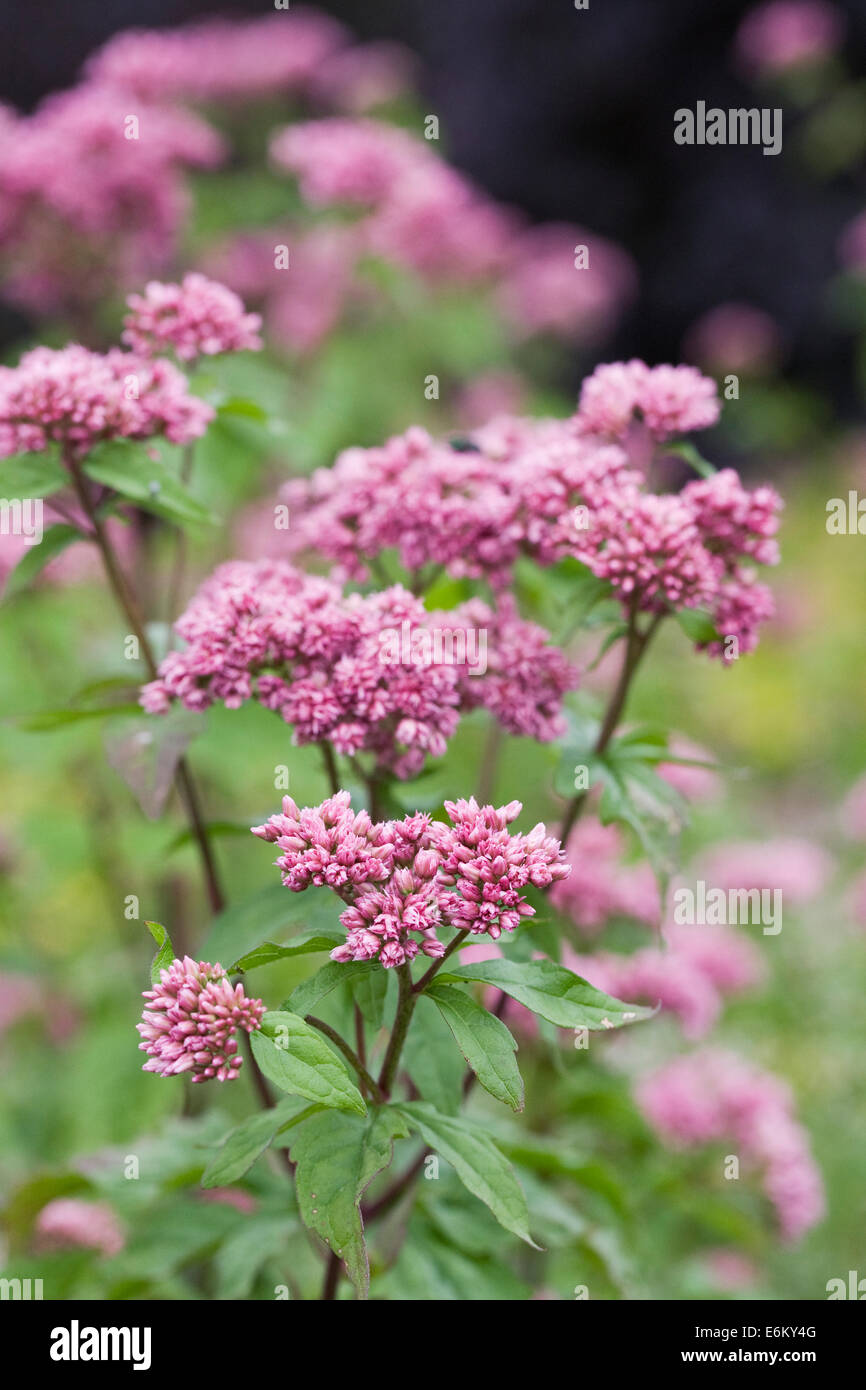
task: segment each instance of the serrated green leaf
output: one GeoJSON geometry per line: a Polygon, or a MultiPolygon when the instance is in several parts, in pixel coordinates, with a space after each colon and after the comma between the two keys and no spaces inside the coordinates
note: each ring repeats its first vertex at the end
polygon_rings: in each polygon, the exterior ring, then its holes
{"type": "Polygon", "coordinates": [[[522,1110],[524,1105],[524,1087],[515,1056],[517,1044],[505,1024],[477,1003],[463,991],[452,986],[435,983],[424,993],[435,1002],[449,1027],[459,1048],[481,1085],[492,1095],[516,1111],[522,1110]]]}
{"type": "Polygon", "coordinates": [[[341,931],[323,932],[316,928],[292,938],[286,945],[280,945],[270,942],[265,942],[237,960],[228,969],[228,973],[245,972],[282,960],[305,954],[329,951],[345,939],[345,933],[341,931]]]}
{"type": "Polygon", "coordinates": [[[443,1016],[430,998],[423,993],[417,1002],[409,1033],[403,1050],[401,1066],[409,1075],[422,1099],[429,1102],[439,1111],[445,1114],[456,1114],[460,1108],[465,1067],[459,1050],[455,1048],[453,1035],[443,1016]]]}
{"type": "Polygon", "coordinates": [[[426,1102],[405,1102],[391,1108],[399,1111],[415,1131],[451,1165],[468,1190],[487,1206],[502,1226],[533,1247],[538,1248],[530,1235],[526,1199],[511,1165],[485,1132],[463,1119],[442,1115],[426,1102]]]}
{"type": "Polygon", "coordinates": [[[605,1030],[652,1016],[653,1010],[622,1002],[600,992],[587,982],[564,967],[547,960],[522,963],[501,959],[461,966],[439,977],[440,983],[471,980],[496,987],[559,1027],[605,1030]]]}
{"type": "Polygon", "coordinates": [[[366,1113],[366,1106],[360,1092],[351,1080],[341,1060],[328,1044],[322,1034],[295,1014],[281,1011],[265,1014],[261,1030],[251,1035],[252,1050],[261,1070],[268,1079],[288,1094],[302,1096],[323,1106],[360,1113],[366,1113]]]}
{"type": "Polygon", "coordinates": [[[216,1155],[207,1166],[201,1180],[202,1187],[209,1188],[228,1185],[236,1181],[248,1171],[256,1160],[269,1146],[276,1135],[313,1109],[304,1098],[291,1097],[281,1101],[270,1109],[254,1114],[231,1131],[216,1155]]]}
{"type": "Polygon", "coordinates": [[[407,1136],[406,1120],[394,1107],[387,1107],[363,1118],[334,1111],[322,1112],[307,1119],[294,1132],[289,1148],[291,1158],[296,1164],[296,1190],[300,1211],[305,1224],[321,1236],[333,1252],[342,1258],[349,1276],[362,1298],[366,1297],[369,1285],[369,1266],[360,1207],[363,1193],[377,1174],[391,1164],[394,1138],[407,1136]]]}

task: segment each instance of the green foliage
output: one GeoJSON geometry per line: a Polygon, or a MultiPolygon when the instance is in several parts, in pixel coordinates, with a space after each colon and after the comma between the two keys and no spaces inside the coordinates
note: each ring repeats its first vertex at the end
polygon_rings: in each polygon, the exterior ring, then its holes
{"type": "Polygon", "coordinates": [[[165,927],[155,922],[147,921],[145,924],[157,945],[157,949],[151,964],[151,983],[155,986],[159,984],[161,972],[169,967],[175,958],[175,954],[169,934],[165,927]]]}
{"type": "Polygon", "coordinates": [[[512,1167],[482,1128],[466,1120],[440,1114],[430,1104],[419,1102],[404,1102],[394,1107],[412,1129],[444,1159],[451,1164],[466,1188],[486,1205],[501,1225],[531,1246],[536,1248],[529,1231],[529,1217],[526,1200],[512,1167]]]}
{"type": "Polygon", "coordinates": [[[254,1057],[264,1076],[288,1094],[301,1096],[322,1106],[361,1113],[367,1112],[362,1095],[350,1079],[341,1060],[318,1031],[295,1014],[280,1011],[267,1013],[264,1018],[261,1031],[251,1034],[251,1044],[254,1057]]]}
{"type": "Polygon", "coordinates": [[[304,1223],[324,1239],[333,1253],[339,1256],[361,1297],[366,1297],[369,1286],[369,1263],[360,1209],[361,1198],[375,1176],[391,1163],[394,1139],[408,1134],[405,1118],[394,1108],[385,1108],[362,1118],[331,1111],[310,1116],[293,1133],[290,1142],[290,1156],[297,1165],[295,1179],[299,1207],[304,1223]]]}
{"type": "Polygon", "coordinates": [[[502,959],[460,966],[439,977],[441,982],[474,981],[497,988],[557,1026],[572,1029],[607,1030],[650,1017],[652,1010],[616,1000],[599,991],[571,971],[551,961],[542,960],[523,963],[502,959]]]}
{"type": "Polygon", "coordinates": [[[427,989],[427,996],[434,1001],[452,1032],[457,1044],[480,1083],[489,1093],[515,1110],[523,1110],[524,1088],[515,1057],[517,1044],[505,1025],[461,990],[445,984],[434,985],[427,989]]]}

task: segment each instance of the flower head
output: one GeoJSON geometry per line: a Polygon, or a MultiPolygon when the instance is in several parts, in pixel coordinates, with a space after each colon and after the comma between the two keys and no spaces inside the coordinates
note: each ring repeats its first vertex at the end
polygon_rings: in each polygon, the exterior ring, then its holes
{"type": "Polygon", "coordinates": [[[643,421],[652,438],[660,441],[670,439],[677,435],[708,428],[716,423],[721,412],[715,383],[690,366],[661,365],[651,368],[637,358],[625,363],[621,362],[599,366],[583,383],[578,416],[580,427],[589,432],[618,439],[624,438],[636,416],[643,421]]]}
{"type": "Polygon", "coordinates": [[[262,1001],[247,998],[241,983],[233,987],[222,965],[193,961],[189,956],[173,960],[170,966],[160,972],[160,982],[142,995],[148,1002],[137,1028],[143,1040],[138,1046],[150,1057],[142,1069],[165,1077],[190,1072],[193,1083],[214,1078],[223,1081],[236,1079],[242,1064],[237,1048],[236,1030],[242,1027],[248,1034],[260,1029],[265,1010],[262,1001]]]}
{"type": "Polygon", "coordinates": [[[104,440],[125,438],[143,440],[163,435],[173,443],[187,443],[203,434],[213,416],[212,407],[189,393],[186,380],[177,368],[163,358],[148,359],[114,349],[103,355],[75,344],[56,350],[41,346],[23,355],[16,368],[0,368],[0,457],[20,452],[39,452],[55,441],[83,456],[104,440]]]}
{"type": "Polygon", "coordinates": [[[443,902],[443,912],[455,927],[475,933],[487,932],[494,940],[504,931],[514,931],[521,917],[535,915],[523,892],[528,885],[543,889],[570,873],[557,840],[547,835],[541,822],[527,835],[512,835],[507,827],[522,809],[521,802],[511,802],[506,807],[479,806],[475,798],[444,803],[453,826],[444,828],[439,822],[431,826],[432,841],[441,855],[440,882],[455,889],[443,902]]]}
{"type": "Polygon", "coordinates": [[[474,799],[444,804],[452,824],[447,825],[419,812],[398,821],[372,823],[365,812],[352,812],[348,792],[341,792],[318,807],[301,810],[287,797],[282,812],[252,832],[283,851],[276,862],[287,886],[298,892],[313,884],[329,886],[346,904],[339,919],[347,931],[346,941],[330,953],[338,962],[378,960],[386,969],[405,964],[420,952],[437,959],[446,951],[436,932],[439,926],[497,937],[504,931],[513,931],[522,917],[535,912],[524,896],[527,885],[542,888],[569,873],[557,842],[539,824],[529,835],[511,834],[508,827],[522,809],[518,801],[498,809],[478,805],[474,799]]]}
{"type": "Polygon", "coordinates": [[[151,281],[143,294],[132,294],[127,301],[130,311],[124,321],[123,339],[138,353],[148,357],[172,349],[181,361],[191,362],[200,357],[245,350],[258,350],[262,346],[258,331],[262,323],[259,314],[246,313],[239,297],[231,290],[199,273],[188,273],[180,284],[151,281]]]}

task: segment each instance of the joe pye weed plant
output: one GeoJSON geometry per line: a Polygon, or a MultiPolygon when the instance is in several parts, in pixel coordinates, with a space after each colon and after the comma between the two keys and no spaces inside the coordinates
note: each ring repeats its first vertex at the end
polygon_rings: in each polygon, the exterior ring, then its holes
{"type": "MultiPolygon", "coordinates": [[[[716,424],[721,409],[715,384],[690,366],[602,365],[584,382],[576,412],[565,420],[498,416],[461,439],[437,439],[418,425],[376,447],[345,449],[332,467],[286,483],[277,501],[292,517],[278,557],[226,561],[201,584],[167,636],[154,627],[108,523],[151,515],[178,535],[163,588],[175,605],[183,572],[183,530],[209,522],[195,489],[195,445],[221,415],[265,413],[218,390],[218,357],[260,348],[259,322],[225,286],[193,273],[179,284],[155,282],[130,299],[121,349],[37,348],[0,373],[0,442],[5,492],[47,497],[63,521],[46,533],[43,562],[83,535],[97,545],[107,583],[148,678],[137,696],[155,735],[170,712],[258,704],[270,713],[275,764],[285,761],[287,744],[317,746],[329,795],[317,805],[299,806],[290,794],[251,832],[269,848],[285,894],[276,917],[227,904],[207,815],[191,766],[179,750],[172,771],[200,858],[213,924],[205,942],[173,952],[173,923],[149,924],[158,946],[139,1030],[146,1070],[174,1086],[252,1078],[256,1108],[226,1133],[203,1167],[202,1187],[241,1196],[252,1168],[270,1148],[284,1175],[286,1212],[297,1213],[321,1256],[320,1297],[368,1296],[372,1267],[377,1297],[407,1297],[400,1251],[423,1228],[433,1228],[440,1259],[461,1263],[468,1237],[483,1260],[504,1247],[510,1269],[529,1269],[552,1224],[574,1221],[536,1178],[557,1168],[506,1114],[524,1109],[519,1042],[539,1030],[548,1043],[624,1028],[652,1029],[665,963],[622,1000],[583,979],[568,937],[586,909],[586,879],[599,869],[584,828],[629,835],[654,875],[657,921],[687,804],[658,767],[696,768],[703,759],[674,752],[664,731],[626,723],[630,692],[661,626],[675,623],[697,651],[728,666],[753,650],[774,606],[757,567],[775,564],[779,498],[769,486],[747,490],[733,469],[714,470],[687,436],[716,424]],[[537,769],[560,802],[547,824],[521,825],[521,800],[496,805],[493,791],[518,737],[539,743],[537,769]],[[427,1192],[442,1163],[507,1233],[502,1248],[486,1226],[452,1241],[458,1206],[431,1213],[427,1192]],[[478,788],[467,787],[448,749],[466,717],[486,719],[490,732],[478,788]],[[283,1001],[257,998],[253,972],[310,955],[316,968],[283,1001]],[[579,690],[582,674],[569,653],[589,637],[597,642],[594,664],[617,664],[602,709],[579,690]],[[407,647],[386,639],[407,630],[431,638],[407,647]],[[482,1090],[503,1108],[501,1119],[478,1100],[482,1090]],[[672,492],[663,480],[690,478],[672,492]]],[[[770,1173],[785,1231],[798,1235],[818,1214],[821,1187],[795,1137],[783,1156],[751,1145],[770,1173]]],[[[649,1090],[662,1127],[674,1128],[658,1079],[649,1090]]]]}

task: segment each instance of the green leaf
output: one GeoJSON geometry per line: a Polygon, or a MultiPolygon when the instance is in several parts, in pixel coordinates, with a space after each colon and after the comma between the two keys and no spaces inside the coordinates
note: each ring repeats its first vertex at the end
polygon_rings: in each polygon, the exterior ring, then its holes
{"type": "Polygon", "coordinates": [[[248,1300],[258,1271],[269,1261],[283,1254],[287,1241],[292,1233],[301,1229],[296,1217],[276,1218],[272,1214],[250,1216],[240,1228],[229,1235],[221,1246],[214,1259],[214,1266],[217,1278],[216,1298],[221,1301],[248,1300]]]}
{"type": "Polygon", "coordinates": [[[594,767],[603,788],[599,808],[599,817],[605,826],[616,820],[627,825],[634,831],[649,859],[658,880],[663,900],[670,875],[677,870],[679,859],[679,837],[687,816],[686,804],[678,792],[664,780],[646,760],[638,756],[621,755],[617,749],[609,749],[605,756],[596,760],[594,767]]]}
{"type": "Polygon", "coordinates": [[[261,423],[266,423],[269,417],[266,411],[255,401],[240,397],[232,397],[220,403],[217,409],[218,416],[232,416],[252,419],[261,423]]]}
{"type": "Polygon", "coordinates": [[[502,1226],[536,1249],[529,1231],[526,1199],[511,1165],[484,1131],[457,1117],[440,1115],[431,1105],[419,1102],[405,1102],[394,1107],[405,1117],[412,1128],[453,1167],[467,1189],[487,1206],[502,1226]]]}
{"type": "MultiPolygon", "coordinates": [[[[372,1029],[377,1030],[382,1027],[390,972],[384,969],[374,969],[355,977],[351,983],[352,996],[357,1004],[365,1021],[372,1029]]],[[[345,940],[344,935],[340,932],[340,940],[345,940]]]]}
{"type": "Polygon", "coordinates": [[[374,1299],[382,1298],[391,1301],[452,1301],[459,1302],[476,1301],[497,1302],[524,1301],[531,1297],[531,1288],[517,1277],[504,1261],[492,1257],[472,1258],[454,1246],[453,1240],[443,1240],[431,1228],[430,1222],[417,1211],[411,1219],[407,1237],[396,1262],[385,1274],[375,1278],[372,1292],[374,1299]]]}
{"type": "Polygon", "coordinates": [[[369,1285],[369,1266],[360,1207],[363,1194],[376,1175],[391,1164],[394,1138],[407,1136],[406,1120],[391,1106],[363,1118],[334,1111],[320,1112],[305,1120],[294,1133],[290,1146],[290,1157],[296,1164],[295,1184],[300,1211],[305,1224],[321,1236],[333,1252],[342,1258],[349,1276],[362,1298],[366,1297],[369,1285]]]}
{"type": "Polygon", "coordinates": [[[215,518],[193,498],[162,461],[152,459],[142,447],[133,443],[116,441],[101,446],[88,456],[83,466],[88,476],[117,492],[141,507],[180,525],[197,524],[214,524],[215,518]]]}
{"type": "MultiPolygon", "coordinates": [[[[245,823],[222,821],[210,821],[205,823],[204,828],[209,838],[224,837],[248,837],[250,833],[249,826],[245,823]]],[[[173,837],[165,849],[165,854],[171,854],[179,849],[196,842],[196,834],[191,828],[186,828],[173,837]]]]}
{"type": "Polygon", "coordinates": [[[522,963],[502,959],[461,966],[438,979],[447,982],[471,980],[496,987],[559,1027],[595,1030],[609,1029],[652,1016],[653,1010],[624,1003],[598,991],[586,981],[565,968],[550,961],[537,961],[522,963]]]}
{"type": "Polygon", "coordinates": [[[73,526],[62,524],[50,527],[44,534],[40,543],[27,548],[24,554],[7,578],[2,597],[7,599],[26,589],[52,560],[70,545],[83,539],[81,532],[73,526]]]}
{"type": "Polygon", "coordinates": [[[302,1096],[323,1106],[360,1113],[366,1113],[366,1105],[359,1091],[350,1079],[342,1062],[320,1033],[295,1014],[287,1012],[271,1012],[264,1015],[262,1031],[251,1034],[252,1049],[261,1070],[268,1079],[288,1094],[302,1096]]]}
{"type": "Polygon", "coordinates": [[[401,1065],[411,1078],[421,1097],[432,1104],[436,1110],[446,1114],[456,1114],[460,1108],[465,1068],[459,1050],[455,1047],[452,1033],[443,1016],[430,998],[423,993],[418,1000],[408,1036],[404,1046],[401,1065]]]}
{"type": "Polygon", "coordinates": [[[32,715],[15,717],[17,727],[26,732],[44,732],[57,730],[79,722],[121,715],[127,716],[141,714],[140,705],[129,703],[119,703],[113,705],[90,708],[68,709],[68,708],[44,710],[32,715]]]}
{"type": "Polygon", "coordinates": [[[385,974],[384,968],[376,961],[370,962],[330,962],[322,967],[316,974],[299,984],[292,993],[287,1003],[293,1013],[306,1016],[325,997],[338,987],[345,984],[352,987],[361,980],[365,980],[374,972],[385,974]]]}
{"type": "Polygon", "coordinates": [[[291,1097],[265,1111],[254,1114],[231,1131],[216,1155],[207,1166],[201,1180],[202,1187],[209,1188],[228,1185],[236,1181],[246,1173],[257,1159],[269,1146],[277,1134],[296,1123],[312,1109],[303,1098],[291,1097]]]}
{"type": "Polygon", "coordinates": [[[160,974],[162,970],[167,969],[175,958],[175,954],[168,931],[165,927],[158,923],[149,921],[145,923],[158,947],[151,964],[151,981],[153,986],[160,984],[160,974]]]}
{"type": "Polygon", "coordinates": [[[28,498],[44,498],[69,485],[70,479],[55,450],[41,454],[25,453],[0,459],[0,495],[9,500],[28,498]]]}
{"type": "Polygon", "coordinates": [[[285,959],[300,955],[332,950],[337,945],[345,939],[345,933],[341,931],[323,932],[317,928],[300,934],[284,946],[269,942],[265,942],[237,960],[228,968],[228,973],[244,972],[285,959]]]}
{"type": "Polygon", "coordinates": [[[215,918],[201,948],[202,959],[216,961],[230,961],[238,959],[266,940],[288,933],[289,929],[301,927],[320,930],[325,934],[334,927],[336,909],[333,894],[327,889],[311,889],[304,893],[293,893],[277,882],[234,904],[215,918]]]}
{"type": "Polygon", "coordinates": [[[439,983],[431,986],[426,993],[436,1004],[449,1027],[459,1048],[481,1085],[492,1095],[516,1111],[522,1110],[524,1103],[524,1087],[515,1057],[518,1045],[505,1025],[460,989],[439,983]]]}
{"type": "Polygon", "coordinates": [[[678,624],[690,641],[698,645],[707,645],[720,640],[720,635],[710,615],[703,610],[695,608],[685,608],[677,611],[674,615],[678,624]]]}

